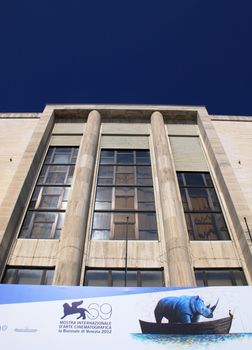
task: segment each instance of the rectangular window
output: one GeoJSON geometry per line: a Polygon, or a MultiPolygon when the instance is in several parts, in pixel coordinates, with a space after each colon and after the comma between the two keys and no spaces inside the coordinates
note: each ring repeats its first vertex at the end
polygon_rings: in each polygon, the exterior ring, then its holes
{"type": "Polygon", "coordinates": [[[62,230],[67,203],[73,176],[74,169],[78,151],[78,147],[50,147],[47,154],[43,165],[34,191],[23,223],[19,237],[21,238],[42,239],[58,239],[62,230]]]}
{"type": "MultiPolygon", "coordinates": [[[[125,270],[119,269],[87,269],[85,276],[85,286],[104,286],[121,287],[125,286],[125,270]]],[[[138,270],[127,269],[127,286],[134,287],[160,287],[164,286],[163,271],[161,270],[150,270],[148,269],[144,270],[136,269],[138,270]]]]}
{"type": "Polygon", "coordinates": [[[195,276],[197,284],[197,286],[238,286],[247,285],[246,279],[242,269],[236,268],[238,269],[195,269],[195,276]]]}
{"type": "Polygon", "coordinates": [[[178,172],[177,174],[182,200],[189,236],[191,240],[231,240],[228,231],[217,196],[209,173],[197,172],[178,172]]]}
{"type": "Polygon", "coordinates": [[[54,270],[52,269],[36,268],[14,268],[8,267],[5,272],[3,279],[1,283],[4,284],[21,284],[42,285],[51,285],[52,283],[54,270]]]}
{"type": "Polygon", "coordinates": [[[155,208],[153,187],[151,167],[149,150],[102,150],[101,153],[97,184],[96,195],[91,239],[106,240],[112,239],[117,240],[123,240],[127,238],[130,240],[158,240],[155,208]]]}

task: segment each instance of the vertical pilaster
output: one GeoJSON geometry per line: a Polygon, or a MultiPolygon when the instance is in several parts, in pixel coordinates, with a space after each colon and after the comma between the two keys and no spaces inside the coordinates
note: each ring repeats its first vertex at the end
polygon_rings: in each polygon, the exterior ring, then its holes
{"type": "Polygon", "coordinates": [[[98,143],[101,123],[101,117],[98,111],[91,111],[89,114],[84,133],[80,145],[70,197],[67,208],[66,215],[59,248],[58,262],[55,271],[54,284],[61,285],[78,285],[80,280],[81,268],[83,257],[84,246],[90,201],[93,176],[98,143]]]}
{"type": "Polygon", "coordinates": [[[30,140],[17,168],[15,173],[4,198],[0,206],[0,274],[5,266],[11,246],[15,241],[18,226],[28,200],[36,175],[49,140],[54,123],[54,115],[52,110],[45,110],[40,116],[40,118],[33,132],[30,140]]]}
{"type": "Polygon", "coordinates": [[[235,242],[238,249],[243,269],[249,284],[252,280],[252,272],[251,268],[252,264],[252,242],[244,218],[248,219],[246,220],[250,227],[252,223],[252,214],[238,182],[233,169],[228,158],[208,113],[206,109],[202,107],[198,112],[198,124],[199,130],[205,149],[208,159],[209,164],[215,176],[218,191],[222,194],[226,208],[228,212],[230,222],[233,228],[232,233],[232,238],[235,242]]]}
{"type": "Polygon", "coordinates": [[[185,223],[184,215],[178,190],[176,174],[173,163],[167,134],[162,114],[159,112],[154,112],[151,117],[151,127],[154,146],[154,151],[156,163],[161,203],[164,231],[164,235],[166,250],[170,282],[171,286],[186,286],[195,285],[195,279],[193,273],[188,247],[188,235],[185,223]]]}

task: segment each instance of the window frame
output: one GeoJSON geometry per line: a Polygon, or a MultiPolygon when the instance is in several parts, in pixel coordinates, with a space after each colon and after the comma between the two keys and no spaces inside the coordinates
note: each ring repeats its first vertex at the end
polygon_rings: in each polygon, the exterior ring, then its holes
{"type": "MultiPolygon", "coordinates": [[[[248,285],[245,275],[242,268],[205,268],[207,269],[201,268],[196,268],[194,269],[195,275],[196,282],[198,287],[202,286],[202,284],[198,284],[197,281],[199,280],[204,283],[203,284],[203,286],[208,287],[210,279],[208,278],[207,277],[207,273],[216,272],[222,272],[229,273],[230,279],[227,281],[230,281],[232,286],[242,286],[240,285],[242,284],[237,284],[237,281],[235,277],[235,273],[240,272],[240,279],[244,282],[242,285],[248,285]],[[197,278],[196,273],[198,272],[202,273],[202,279],[197,278]]],[[[215,286],[221,286],[219,284],[215,286]]]]}
{"type": "Polygon", "coordinates": [[[37,180],[35,185],[19,232],[18,239],[59,239],[64,221],[64,217],[73,177],[75,164],[78,154],[79,146],[49,146],[37,180]],[[41,237],[36,235],[35,224],[36,222],[35,217],[41,213],[42,218],[44,215],[44,222],[42,219],[41,224],[52,223],[49,234],[44,238],[41,230],[41,237]],[[49,191],[55,188],[63,189],[58,196],[58,199],[56,205],[45,207],[40,207],[41,200],[46,201],[48,197],[49,204],[51,195],[50,193],[43,195],[43,191],[49,191]],[[54,182],[48,182],[48,173],[55,174],[59,173],[57,167],[66,167],[64,172],[64,181],[60,183],[54,182]],[[54,158],[57,153],[60,150],[68,150],[65,154],[69,153],[70,160],[69,163],[65,162],[57,162],[54,158]],[[54,221],[47,221],[46,215],[54,214],[54,221]]]}
{"type": "MultiPolygon", "coordinates": [[[[86,268],[85,273],[83,286],[96,286],[98,285],[87,284],[87,274],[90,270],[91,272],[100,271],[107,272],[107,283],[98,286],[111,287],[124,287],[125,285],[125,269],[121,268],[86,268]],[[114,286],[113,283],[113,274],[117,272],[121,272],[123,275],[123,281],[122,285],[118,285],[114,286]]],[[[162,279],[162,284],[158,286],[154,286],[157,287],[165,287],[164,272],[163,268],[157,268],[153,269],[147,268],[127,268],[127,273],[133,272],[136,273],[136,286],[134,287],[154,287],[153,285],[148,286],[146,285],[143,286],[143,279],[142,274],[146,272],[156,272],[160,273],[161,281],[162,279]]],[[[130,287],[132,286],[127,284],[128,285],[125,286],[130,287]]]]}
{"type": "Polygon", "coordinates": [[[90,240],[122,240],[126,239],[126,225],[130,231],[130,227],[127,223],[127,217],[132,218],[134,215],[134,220],[128,223],[134,225],[134,234],[128,236],[128,240],[158,240],[158,235],[156,209],[150,154],[149,149],[101,149],[99,160],[98,170],[95,193],[93,214],[90,240]],[[149,230],[151,238],[140,238],[140,234],[148,230],[140,229],[139,220],[139,214],[147,215],[150,214],[154,215],[153,221],[155,229],[149,230]],[[104,228],[94,227],[96,219],[99,213],[110,214],[109,224],[108,228],[104,226],[104,228]],[[129,167],[127,174],[133,174],[133,182],[129,184],[127,182],[118,183],[117,175],[121,174],[121,167],[129,167]],[[138,190],[145,189],[151,189],[153,200],[139,201],[140,194],[138,190]],[[100,189],[111,189],[111,193],[110,200],[97,200],[97,195],[100,189]],[[128,154],[132,157],[133,161],[124,163],[117,160],[123,153],[128,154]],[[117,208],[119,199],[133,202],[135,206],[121,207],[117,208]],[[125,235],[123,233],[120,238],[116,236],[116,228],[119,225],[124,225],[125,235]],[[140,176],[138,169],[143,169],[144,167],[149,169],[146,177],[140,176]],[[97,208],[97,203],[106,203],[111,207],[103,209],[97,208]],[[120,215],[126,219],[120,223],[115,221],[120,215]],[[139,184],[138,180],[147,179],[147,184],[139,184]],[[153,206],[152,208],[138,209],[145,204],[149,206],[153,206]],[[102,152],[110,152],[110,156],[102,156],[102,152]],[[122,194],[123,190],[131,194],[127,196],[122,194]],[[141,157],[139,152],[144,152],[147,154],[141,157]],[[104,238],[99,238],[99,235],[104,233],[104,238]],[[104,168],[104,175],[99,175],[100,171],[102,173],[104,168]],[[102,179],[111,183],[103,183],[102,179]],[[94,237],[97,232],[98,238],[94,237]],[[106,176],[106,172],[111,175],[106,176]],[[108,171],[103,167],[107,167],[108,171]],[[120,195],[120,189],[122,190],[120,195]]]}
{"type": "MultiPolygon", "coordinates": [[[[8,284],[37,285],[52,285],[50,284],[45,283],[48,277],[47,275],[49,271],[50,272],[55,271],[55,267],[51,267],[25,266],[15,266],[7,265],[4,272],[3,276],[1,280],[1,284],[8,284]],[[40,282],[40,283],[35,284],[23,283],[19,283],[18,278],[19,280],[19,275],[20,271],[22,274],[22,271],[41,271],[40,282]],[[10,270],[14,270],[13,274],[10,278],[11,282],[9,283],[3,282],[6,277],[6,275],[10,270]]],[[[53,274],[51,280],[52,282],[53,280],[53,274]]]]}
{"type": "MultiPolygon", "coordinates": [[[[189,238],[190,240],[195,241],[210,241],[214,240],[219,241],[231,240],[230,234],[228,228],[223,212],[220,201],[214,186],[210,173],[205,171],[177,171],[177,178],[180,191],[181,199],[185,216],[189,238]],[[200,238],[200,233],[198,232],[197,225],[193,218],[196,215],[201,216],[205,216],[205,220],[209,219],[211,225],[214,229],[213,233],[216,237],[215,239],[207,238],[206,235],[200,238]],[[209,207],[208,209],[194,209],[191,199],[190,190],[204,190],[207,195],[206,197],[209,207]],[[191,174],[193,175],[198,174],[202,177],[203,183],[198,185],[190,184],[186,184],[185,178],[186,174],[191,174]],[[222,222],[224,229],[223,233],[218,229],[218,219],[222,222]],[[184,197],[186,199],[186,203],[183,200],[184,197]],[[185,204],[187,207],[185,209],[185,204]],[[188,220],[190,224],[189,227],[188,220]]],[[[203,224],[209,224],[207,221],[203,224]]]]}

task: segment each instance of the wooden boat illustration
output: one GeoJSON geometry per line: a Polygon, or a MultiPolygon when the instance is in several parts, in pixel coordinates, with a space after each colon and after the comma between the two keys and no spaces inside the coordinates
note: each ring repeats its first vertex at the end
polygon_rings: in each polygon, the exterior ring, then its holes
{"type": "Polygon", "coordinates": [[[143,334],[182,334],[180,335],[191,334],[197,335],[204,334],[228,334],[230,330],[232,323],[233,316],[230,312],[228,317],[210,321],[199,322],[193,323],[156,323],[148,322],[140,320],[139,321],[141,328],[143,334]]]}

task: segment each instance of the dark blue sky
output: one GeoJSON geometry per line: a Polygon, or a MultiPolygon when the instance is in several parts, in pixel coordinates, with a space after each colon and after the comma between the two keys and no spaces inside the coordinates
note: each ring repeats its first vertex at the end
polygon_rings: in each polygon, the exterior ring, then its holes
{"type": "Polygon", "coordinates": [[[5,0],[0,4],[0,38],[1,42],[0,65],[0,112],[18,112],[42,111],[46,103],[108,103],[151,104],[205,105],[211,114],[252,115],[252,0],[76,0],[5,0]]]}

